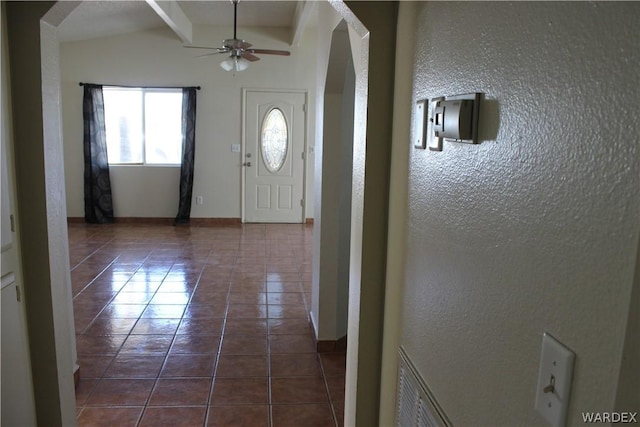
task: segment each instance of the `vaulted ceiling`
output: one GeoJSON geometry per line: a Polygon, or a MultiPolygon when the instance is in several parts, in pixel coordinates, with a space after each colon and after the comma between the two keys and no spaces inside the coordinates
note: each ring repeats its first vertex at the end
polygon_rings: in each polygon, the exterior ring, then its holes
{"type": "MultiPolygon", "coordinates": [[[[139,1],[83,1],[59,27],[59,37],[62,42],[75,41],[152,29],[169,25],[186,45],[192,42],[192,27],[198,25],[233,26],[233,3],[229,0],[191,1],[167,1],[153,0],[139,1]]],[[[277,27],[289,29],[291,34],[290,43],[296,44],[305,26],[313,22],[315,11],[313,1],[241,0],[238,4],[238,27],[277,27]]]]}

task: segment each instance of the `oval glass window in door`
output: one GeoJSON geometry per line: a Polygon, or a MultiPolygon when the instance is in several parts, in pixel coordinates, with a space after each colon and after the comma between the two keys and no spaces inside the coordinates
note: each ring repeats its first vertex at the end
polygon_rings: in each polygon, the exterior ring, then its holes
{"type": "Polygon", "coordinates": [[[288,135],[286,119],[282,111],[277,108],[273,108],[265,117],[262,124],[261,133],[261,150],[264,163],[268,170],[272,173],[278,172],[284,164],[286,159],[288,148],[288,135]]]}

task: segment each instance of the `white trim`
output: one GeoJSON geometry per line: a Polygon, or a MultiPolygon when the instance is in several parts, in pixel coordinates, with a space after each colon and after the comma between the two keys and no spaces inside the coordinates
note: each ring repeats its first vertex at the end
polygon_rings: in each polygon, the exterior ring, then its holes
{"type": "Polygon", "coordinates": [[[240,197],[241,211],[241,222],[246,223],[246,202],[245,204],[246,191],[245,187],[246,183],[245,171],[242,165],[243,161],[246,157],[246,117],[247,95],[251,90],[246,88],[242,88],[241,113],[241,142],[241,155],[239,168],[241,179],[241,193],[240,197]]]}
{"type": "Polygon", "coordinates": [[[110,169],[112,167],[121,168],[119,167],[128,168],[178,168],[182,167],[180,163],[176,164],[166,164],[144,163],[110,163],[109,165],[110,169]]]}

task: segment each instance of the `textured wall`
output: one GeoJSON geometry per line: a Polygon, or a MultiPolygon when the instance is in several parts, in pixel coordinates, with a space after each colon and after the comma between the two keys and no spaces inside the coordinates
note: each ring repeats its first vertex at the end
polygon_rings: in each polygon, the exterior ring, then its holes
{"type": "Polygon", "coordinates": [[[346,387],[344,424],[348,426],[373,426],[378,424],[380,378],[381,374],[382,333],[384,312],[388,212],[394,84],[395,39],[398,3],[385,1],[349,1],[342,5],[337,0],[334,5],[345,17],[349,29],[355,74],[354,137],[352,189],[350,268],[346,387]]]}
{"type": "Polygon", "coordinates": [[[446,143],[442,152],[412,149],[410,159],[407,261],[401,340],[454,425],[538,425],[544,421],[533,409],[542,332],[550,332],[577,353],[569,423],[580,423],[582,411],[613,410],[634,273],[640,225],[639,94],[640,38],[638,30],[640,3],[517,3],[432,2],[419,5],[413,87],[414,100],[479,91],[487,95],[481,111],[480,146],[446,143]]]}

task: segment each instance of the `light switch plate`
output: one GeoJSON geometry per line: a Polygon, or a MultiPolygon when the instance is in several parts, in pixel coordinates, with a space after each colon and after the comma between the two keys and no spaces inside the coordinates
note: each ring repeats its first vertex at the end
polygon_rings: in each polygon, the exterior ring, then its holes
{"type": "Polygon", "coordinates": [[[570,397],[575,354],[569,349],[545,331],[543,337],[541,358],[536,393],[535,408],[545,419],[551,425],[555,427],[565,426],[570,397]]]}
{"type": "Polygon", "coordinates": [[[231,147],[231,152],[238,153],[241,151],[241,147],[240,144],[232,144],[231,147]]]}
{"type": "Polygon", "coordinates": [[[444,97],[432,98],[428,104],[427,121],[426,142],[429,150],[436,151],[443,151],[443,138],[435,136],[434,124],[434,120],[435,114],[434,112],[438,102],[444,100],[444,97]]]}
{"type": "Polygon", "coordinates": [[[415,105],[414,126],[414,147],[424,149],[426,148],[426,139],[425,141],[426,133],[427,109],[428,100],[418,100],[415,105]]]}

